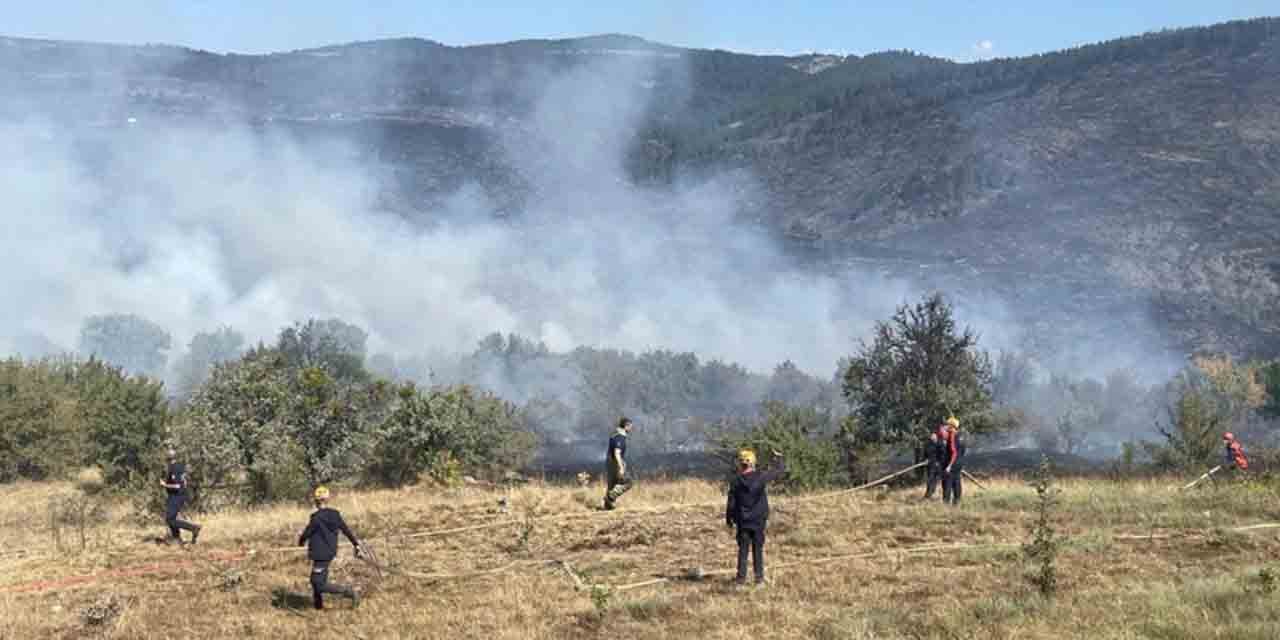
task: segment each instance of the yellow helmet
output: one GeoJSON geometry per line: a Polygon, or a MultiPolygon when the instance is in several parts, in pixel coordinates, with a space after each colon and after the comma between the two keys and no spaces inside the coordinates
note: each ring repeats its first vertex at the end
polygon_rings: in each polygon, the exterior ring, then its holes
{"type": "Polygon", "coordinates": [[[737,460],[739,464],[746,465],[755,465],[757,460],[755,452],[750,449],[743,449],[738,452],[737,460]]]}
{"type": "Polygon", "coordinates": [[[946,419],[945,423],[952,428],[958,428],[960,424],[957,418],[953,414],[946,419]]]}
{"type": "Polygon", "coordinates": [[[325,500],[330,498],[330,491],[327,486],[322,485],[315,488],[313,495],[314,499],[321,500],[325,500]]]}

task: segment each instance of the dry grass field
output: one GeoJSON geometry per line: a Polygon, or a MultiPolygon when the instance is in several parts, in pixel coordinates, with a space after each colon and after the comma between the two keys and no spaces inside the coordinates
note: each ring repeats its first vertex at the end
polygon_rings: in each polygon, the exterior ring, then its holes
{"type": "Polygon", "coordinates": [[[400,491],[337,491],[333,503],[376,552],[383,571],[355,559],[344,542],[331,579],[364,589],[358,609],[337,597],[323,613],[309,609],[308,564],[294,544],[310,510],[303,504],[195,517],[205,528],[198,546],[168,547],[154,543],[164,527],[131,524],[124,504],[112,504],[97,525],[86,529],[84,548],[74,528],[61,527],[56,541],[47,506],[52,497],[76,491],[71,484],[15,484],[0,487],[0,638],[597,638],[911,638],[916,639],[1189,638],[1275,639],[1280,632],[1280,527],[1235,528],[1280,521],[1278,492],[1262,485],[1223,483],[1180,493],[1167,481],[1064,480],[1054,522],[1067,541],[1058,559],[1058,597],[1044,601],[1029,584],[1019,545],[1027,540],[1036,496],[1024,481],[992,479],[985,490],[969,484],[966,503],[955,509],[920,501],[918,487],[799,497],[775,495],[767,548],[771,584],[758,588],[733,586],[734,542],[723,522],[722,486],[692,479],[639,483],[614,512],[596,511],[602,489],[536,484],[509,489],[416,488],[400,491]]]}

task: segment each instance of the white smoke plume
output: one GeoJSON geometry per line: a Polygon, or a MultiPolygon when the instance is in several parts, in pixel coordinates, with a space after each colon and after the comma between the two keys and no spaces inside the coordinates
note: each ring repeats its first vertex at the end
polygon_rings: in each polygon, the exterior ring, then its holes
{"type": "MultiPolygon", "coordinates": [[[[584,67],[538,74],[522,89],[535,98],[531,117],[496,127],[505,161],[536,186],[537,195],[528,209],[508,222],[490,217],[489,194],[474,184],[457,191],[444,209],[421,212],[429,226],[383,210],[378,205],[387,172],[351,147],[241,126],[199,125],[139,117],[104,127],[74,129],[33,118],[0,124],[0,174],[7,259],[0,286],[5,314],[0,326],[10,351],[74,348],[81,322],[92,313],[135,313],[166,327],[180,346],[197,332],[230,325],[254,341],[271,341],[282,326],[311,317],[339,317],[370,332],[370,351],[402,355],[467,352],[488,332],[512,332],[543,341],[554,351],[589,345],[639,350],[665,348],[725,359],[764,373],[786,358],[823,379],[896,305],[913,301],[928,290],[920,282],[857,268],[823,275],[793,264],[766,235],[736,222],[735,214],[758,188],[750,173],[736,171],[696,179],[678,176],[674,187],[646,188],[630,184],[621,158],[648,106],[651,63],[642,56],[600,55],[584,67]]],[[[957,299],[961,320],[979,328],[987,348],[1014,348],[1028,334],[1002,299],[975,289],[957,299]]],[[[1095,344],[1060,345],[1059,354],[1097,363],[1089,354],[1111,353],[1116,367],[1170,360],[1151,356],[1155,335],[1101,339],[1095,344]]]]}

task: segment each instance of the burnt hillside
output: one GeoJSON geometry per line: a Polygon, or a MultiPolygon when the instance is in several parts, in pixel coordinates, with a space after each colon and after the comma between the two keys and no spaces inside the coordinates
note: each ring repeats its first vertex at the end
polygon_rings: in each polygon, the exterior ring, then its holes
{"type": "Polygon", "coordinates": [[[671,47],[623,35],[457,47],[416,39],[356,43],[261,56],[223,55],[168,46],[125,46],[0,38],[0,120],[49,119],[92,135],[158,120],[216,126],[234,123],[350,142],[389,178],[385,206],[430,223],[431,209],[465,184],[479,185],[498,217],[517,216],[550,189],[537,169],[510,163],[510,145],[546,143],[521,137],[540,113],[540,90],[570,73],[595,89],[605,108],[627,109],[638,94],[644,103],[617,144],[633,180],[657,186],[713,172],[740,172],[760,184],[759,197],[743,198],[738,217],[770,229],[821,271],[856,263],[963,292],[992,292],[1034,311],[1030,320],[1084,340],[1091,339],[1079,318],[1113,318],[1118,325],[1156,320],[1178,348],[1280,356],[1280,218],[1280,19],[1263,19],[1133,37],[1035,57],[961,64],[900,51],[860,56],[758,56],[671,47]]]}

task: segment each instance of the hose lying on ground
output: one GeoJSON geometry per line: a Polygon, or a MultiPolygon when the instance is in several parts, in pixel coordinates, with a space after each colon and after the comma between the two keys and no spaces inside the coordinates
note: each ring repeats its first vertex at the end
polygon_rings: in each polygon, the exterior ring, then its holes
{"type": "Polygon", "coordinates": [[[1223,467],[1220,465],[1211,469],[1190,483],[1182,487],[1182,490],[1190,489],[1205,479],[1210,477],[1223,467]]]}

